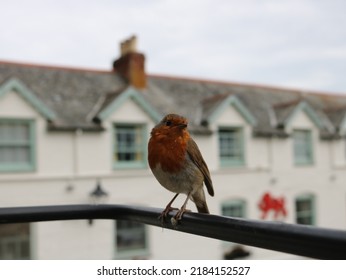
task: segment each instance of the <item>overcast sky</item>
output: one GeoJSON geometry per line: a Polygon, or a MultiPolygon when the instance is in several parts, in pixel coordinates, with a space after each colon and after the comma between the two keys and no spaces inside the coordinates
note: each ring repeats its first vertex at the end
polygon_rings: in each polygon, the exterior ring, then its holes
{"type": "Polygon", "coordinates": [[[64,66],[83,67],[109,70],[112,62],[119,54],[119,42],[136,33],[138,40],[138,49],[146,55],[146,71],[151,74],[169,75],[227,81],[280,86],[321,91],[346,93],[346,0],[165,0],[129,0],[125,1],[111,0],[29,0],[0,0],[0,60],[5,60],[64,66]]]}

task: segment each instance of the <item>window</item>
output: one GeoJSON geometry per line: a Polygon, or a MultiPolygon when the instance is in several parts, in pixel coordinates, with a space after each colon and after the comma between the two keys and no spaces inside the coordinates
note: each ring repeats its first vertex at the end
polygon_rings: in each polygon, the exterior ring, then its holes
{"type": "Polygon", "coordinates": [[[312,140],[311,131],[307,130],[295,130],[293,131],[294,153],[294,160],[296,165],[311,165],[313,162],[313,157],[312,140]]]}
{"type": "Polygon", "coordinates": [[[296,198],[295,202],[296,218],[296,223],[298,224],[313,225],[315,224],[315,205],[314,196],[312,195],[303,195],[305,196],[300,196],[296,198]]]}
{"type": "Polygon", "coordinates": [[[243,218],[246,216],[245,205],[246,205],[245,201],[241,200],[232,200],[222,204],[222,214],[223,216],[227,216],[239,218],[243,218]]]}
{"type": "Polygon", "coordinates": [[[30,224],[9,224],[7,225],[0,225],[0,260],[13,260],[26,259],[30,259],[30,224]]]}
{"type": "Polygon", "coordinates": [[[146,226],[143,224],[131,221],[123,220],[117,220],[116,223],[116,249],[118,256],[122,257],[133,258],[143,257],[143,255],[147,254],[147,235],[146,226]]]}
{"type": "Polygon", "coordinates": [[[29,120],[4,119],[0,119],[0,171],[27,171],[35,169],[34,134],[34,122],[29,120]]]}
{"type": "Polygon", "coordinates": [[[144,167],[146,164],[146,149],[145,132],[144,125],[133,125],[116,124],[114,127],[114,167],[144,167]]]}
{"type": "Polygon", "coordinates": [[[240,166],[244,165],[244,147],[243,143],[244,141],[243,132],[243,128],[219,128],[219,155],[222,166],[240,166]]]}

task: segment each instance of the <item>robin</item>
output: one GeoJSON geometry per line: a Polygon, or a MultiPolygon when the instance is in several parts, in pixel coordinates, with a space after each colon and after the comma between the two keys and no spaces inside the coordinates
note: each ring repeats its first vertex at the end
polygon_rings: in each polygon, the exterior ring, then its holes
{"type": "Polygon", "coordinates": [[[211,196],[215,196],[209,170],[196,143],[191,137],[187,129],[188,122],[186,118],[176,114],[168,114],[151,130],[151,137],[148,144],[148,159],[149,165],[154,175],[161,185],[170,191],[176,194],[161,214],[159,218],[163,220],[172,209],[179,210],[176,208],[171,208],[172,204],[179,194],[184,193],[187,197],[184,203],[172,220],[173,224],[179,221],[186,210],[186,204],[190,198],[195,204],[199,213],[210,213],[206,202],[205,193],[203,187],[203,181],[205,184],[208,192],[211,196]]]}

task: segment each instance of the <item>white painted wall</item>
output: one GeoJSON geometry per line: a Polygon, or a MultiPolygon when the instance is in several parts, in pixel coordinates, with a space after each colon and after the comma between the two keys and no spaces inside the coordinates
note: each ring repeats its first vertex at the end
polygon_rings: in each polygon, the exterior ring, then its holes
{"type": "MultiPolygon", "coordinates": [[[[230,106],[222,112],[211,126],[213,134],[209,136],[193,135],[211,171],[215,192],[215,197],[206,196],[212,214],[220,214],[222,203],[230,199],[244,199],[248,202],[247,217],[253,219],[260,219],[260,213],[257,206],[262,195],[268,190],[275,197],[285,196],[288,215],[284,222],[295,222],[294,201],[296,196],[305,193],[313,193],[317,196],[317,226],[346,229],[346,169],[345,140],[330,142],[320,140],[317,129],[304,112],[296,114],[287,128],[288,133],[297,128],[307,128],[313,130],[315,164],[308,167],[296,167],[293,161],[293,144],[291,138],[279,139],[253,138],[250,125],[230,106]],[[246,166],[239,168],[221,168],[218,159],[218,146],[217,129],[221,125],[245,127],[246,166]]],[[[89,193],[95,188],[97,179],[101,179],[103,188],[110,194],[107,203],[138,205],[163,208],[174,195],[161,187],[148,168],[133,170],[112,170],[112,123],[118,122],[147,124],[148,138],[151,129],[155,124],[141,108],[132,100],[128,100],[104,122],[105,131],[98,133],[71,133],[47,132],[45,119],[19,96],[15,92],[4,95],[0,100],[0,117],[30,118],[35,120],[37,133],[37,170],[29,173],[0,173],[0,207],[34,205],[81,204],[89,203],[89,193]]],[[[91,227],[86,221],[53,222],[32,224],[33,257],[40,259],[116,259],[114,247],[114,223],[110,221],[95,221],[91,227]]],[[[148,227],[150,248],[148,257],[155,259],[220,259],[227,245],[220,241],[181,233],[159,228],[148,227]]],[[[250,248],[252,258],[296,258],[296,257],[270,251],[250,248]]],[[[173,206],[180,207],[184,199],[182,194],[173,206]]],[[[195,211],[193,203],[189,201],[188,208],[195,211]]]]}

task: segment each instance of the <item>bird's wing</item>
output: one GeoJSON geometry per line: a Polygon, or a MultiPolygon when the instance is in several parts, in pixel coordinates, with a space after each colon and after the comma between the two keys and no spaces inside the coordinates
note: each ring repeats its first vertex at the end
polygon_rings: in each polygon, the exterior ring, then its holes
{"type": "Polygon", "coordinates": [[[204,181],[207,188],[208,192],[211,196],[214,196],[214,191],[212,181],[211,179],[209,170],[206,163],[205,162],[197,145],[194,140],[190,138],[187,145],[187,151],[192,161],[199,169],[202,173],[204,177],[204,181]]]}

